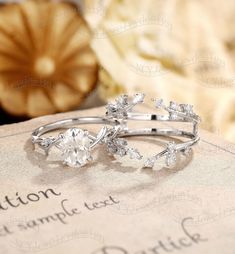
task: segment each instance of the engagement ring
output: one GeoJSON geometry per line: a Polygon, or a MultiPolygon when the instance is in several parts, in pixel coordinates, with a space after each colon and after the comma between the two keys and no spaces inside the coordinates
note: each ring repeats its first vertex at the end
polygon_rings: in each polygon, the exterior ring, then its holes
{"type": "Polygon", "coordinates": [[[97,145],[103,141],[106,136],[115,136],[119,128],[120,123],[116,120],[107,119],[102,117],[82,117],[78,118],[67,119],[48,124],[38,128],[32,134],[32,140],[33,144],[36,144],[45,151],[46,155],[53,146],[61,150],[64,164],[73,167],[80,167],[85,165],[89,162],[93,160],[91,152],[97,145]],[[68,129],[64,132],[59,134],[58,136],[42,137],[43,134],[59,129],[68,128],[68,126],[73,126],[80,125],[83,124],[104,124],[105,126],[100,130],[98,134],[94,136],[86,130],[74,127],[68,129]],[[113,126],[110,128],[106,127],[106,125],[113,126]]]}

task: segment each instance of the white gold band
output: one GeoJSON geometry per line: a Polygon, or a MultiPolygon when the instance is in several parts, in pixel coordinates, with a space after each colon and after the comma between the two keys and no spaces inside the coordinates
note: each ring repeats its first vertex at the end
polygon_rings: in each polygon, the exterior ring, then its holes
{"type": "Polygon", "coordinates": [[[53,147],[59,148],[62,152],[64,160],[64,164],[75,167],[80,167],[84,165],[88,162],[92,160],[90,152],[96,145],[103,141],[105,137],[111,133],[113,134],[116,133],[119,128],[120,123],[116,120],[108,119],[102,117],[98,117],[84,117],[74,118],[62,120],[42,126],[36,129],[32,134],[32,140],[33,144],[37,144],[41,148],[48,154],[49,150],[53,147]],[[71,126],[83,125],[85,124],[100,124],[104,125],[97,135],[95,136],[91,134],[86,130],[76,128],[71,126]],[[62,133],[55,137],[54,136],[46,137],[42,137],[42,135],[55,130],[65,129],[69,129],[66,132],[62,133]],[[106,125],[113,126],[109,130],[106,125]]]}
{"type": "Polygon", "coordinates": [[[32,133],[32,142],[42,148],[47,154],[52,147],[56,147],[60,149],[64,158],[64,163],[69,166],[80,167],[86,164],[92,159],[90,152],[97,144],[105,144],[109,153],[113,155],[118,155],[122,157],[128,155],[133,159],[141,160],[143,157],[137,148],[130,148],[125,138],[132,136],[156,136],[179,137],[189,139],[176,144],[175,142],[168,142],[165,149],[159,153],[153,155],[146,159],[143,166],[152,168],[158,159],[162,157],[166,157],[166,165],[170,166],[176,162],[176,153],[182,153],[187,154],[191,151],[191,147],[199,141],[198,126],[200,119],[193,111],[193,106],[186,104],[178,104],[174,102],[170,102],[169,106],[165,106],[162,99],[155,101],[155,107],[168,113],[166,114],[155,114],[132,112],[135,106],[144,102],[145,94],[136,94],[133,98],[123,95],[117,98],[114,103],[110,103],[106,106],[107,112],[105,117],[91,116],[93,117],[82,117],[67,119],[48,124],[38,128],[32,133]],[[187,131],[170,127],[168,128],[144,128],[130,129],[127,124],[132,121],[139,121],[162,122],[170,122],[192,123],[192,131],[187,131]],[[104,125],[97,135],[94,135],[85,130],[76,128],[74,126],[84,124],[100,124],[104,125]],[[55,130],[68,128],[67,132],[61,133],[55,137],[43,137],[44,134],[55,130]]]}

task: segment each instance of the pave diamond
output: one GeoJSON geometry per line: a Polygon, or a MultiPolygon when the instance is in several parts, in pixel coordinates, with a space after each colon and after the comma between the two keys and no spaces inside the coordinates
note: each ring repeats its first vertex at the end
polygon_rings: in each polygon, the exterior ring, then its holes
{"type": "Polygon", "coordinates": [[[178,108],[178,104],[175,102],[171,101],[169,107],[171,109],[176,111],[178,108]]]}
{"type": "Polygon", "coordinates": [[[185,156],[189,156],[192,151],[192,148],[191,147],[187,147],[182,151],[185,156]]]}
{"type": "Polygon", "coordinates": [[[125,94],[118,97],[113,103],[109,103],[106,107],[107,110],[106,115],[106,116],[119,119],[126,119],[128,115],[128,112],[131,112],[135,105],[143,103],[145,96],[144,94],[140,93],[139,93],[135,95],[134,94],[133,98],[125,94]]]}
{"type": "Polygon", "coordinates": [[[178,114],[175,112],[171,112],[169,113],[170,119],[175,120],[178,118],[178,114]]]}
{"type": "Polygon", "coordinates": [[[166,165],[169,166],[174,166],[176,162],[177,159],[176,154],[176,146],[175,142],[169,142],[167,146],[167,153],[168,151],[166,158],[166,165]]]}
{"type": "Polygon", "coordinates": [[[180,107],[181,111],[189,115],[190,115],[194,114],[193,110],[193,106],[189,104],[180,104],[180,107]]]}
{"type": "Polygon", "coordinates": [[[119,96],[116,100],[117,104],[118,104],[122,107],[123,107],[127,106],[129,102],[128,99],[128,95],[123,95],[119,96]]]}
{"type": "Polygon", "coordinates": [[[166,165],[169,167],[174,166],[176,162],[176,154],[169,154],[166,158],[166,165]]]}
{"type": "Polygon", "coordinates": [[[137,149],[131,148],[128,147],[128,143],[125,139],[121,138],[117,138],[113,139],[109,139],[106,141],[108,152],[114,155],[118,155],[122,157],[128,155],[129,155],[130,159],[134,159],[141,160],[142,158],[142,156],[137,149]]]}
{"type": "Polygon", "coordinates": [[[170,111],[169,114],[169,115],[172,120],[176,120],[178,117],[177,111],[178,109],[178,104],[175,102],[171,101],[169,107],[170,110],[173,110],[173,112],[170,111]]]}
{"type": "Polygon", "coordinates": [[[126,155],[127,149],[127,141],[125,139],[119,138],[115,138],[117,139],[110,139],[106,141],[108,152],[112,154],[116,154],[122,157],[126,155]]]}
{"type": "Polygon", "coordinates": [[[156,161],[155,158],[148,158],[145,162],[143,167],[146,168],[153,168],[156,161]]]}
{"type": "Polygon", "coordinates": [[[137,149],[131,148],[128,150],[128,153],[131,159],[134,159],[141,160],[143,157],[139,152],[137,149]]]}
{"type": "Polygon", "coordinates": [[[51,137],[47,137],[49,138],[43,138],[41,142],[40,141],[40,145],[44,148],[48,148],[53,142],[55,140],[51,137]]]}
{"type": "Polygon", "coordinates": [[[72,129],[68,129],[65,133],[61,135],[61,140],[57,147],[62,151],[62,154],[64,161],[65,164],[72,167],[80,167],[86,164],[91,158],[90,149],[91,141],[88,136],[88,132],[77,128],[70,128],[72,129]]]}

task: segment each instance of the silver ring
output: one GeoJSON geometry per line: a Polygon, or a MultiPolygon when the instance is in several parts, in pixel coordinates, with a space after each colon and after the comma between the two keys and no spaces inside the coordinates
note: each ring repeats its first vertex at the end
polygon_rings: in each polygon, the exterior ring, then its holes
{"type": "MultiPolygon", "coordinates": [[[[122,125],[122,129],[115,138],[114,143],[121,138],[132,136],[153,136],[182,137],[190,139],[178,144],[174,142],[168,142],[165,149],[159,153],[153,155],[145,160],[143,164],[143,167],[153,168],[155,164],[160,158],[165,157],[165,162],[167,166],[173,166],[176,162],[176,154],[181,153],[188,155],[191,151],[191,147],[197,143],[200,139],[198,132],[198,126],[200,122],[200,117],[193,112],[193,106],[186,104],[178,104],[170,101],[169,106],[164,105],[163,100],[154,100],[156,108],[163,110],[168,113],[163,115],[132,112],[135,106],[144,102],[145,94],[137,94],[131,98],[127,95],[123,95],[117,98],[114,103],[109,103],[106,107],[107,110],[106,115],[108,119],[118,119],[122,125]],[[128,126],[129,121],[144,121],[179,122],[192,123],[192,130],[191,132],[173,128],[154,128],[134,129],[130,129],[128,126]]],[[[128,150],[131,158],[140,160],[144,158],[137,149],[129,148],[126,140],[122,140],[123,145],[119,144],[119,149],[128,150]]],[[[118,153],[109,149],[114,156],[118,153]]],[[[128,155],[123,152],[122,156],[128,155]]],[[[112,142],[109,146],[112,147],[112,142]]]]}
{"type": "Polygon", "coordinates": [[[92,160],[91,152],[95,146],[100,143],[104,142],[105,137],[114,137],[119,130],[120,123],[116,120],[109,119],[102,117],[81,117],[75,118],[62,120],[42,126],[33,131],[32,136],[32,143],[37,144],[40,148],[44,150],[47,155],[52,147],[56,147],[62,151],[63,163],[66,165],[73,167],[81,167],[85,165],[92,160]],[[80,124],[102,124],[104,125],[96,136],[92,135],[86,130],[74,127],[68,128],[70,126],[82,125],[80,124]],[[65,132],[61,133],[57,136],[43,137],[42,135],[52,131],[65,128],[67,129],[65,132]],[[111,128],[105,127],[107,125],[113,126],[111,128]]]}
{"type": "Polygon", "coordinates": [[[107,111],[105,117],[84,117],[68,119],[63,120],[48,124],[38,128],[32,133],[32,142],[44,150],[47,155],[51,148],[55,147],[61,150],[64,160],[64,164],[74,167],[80,167],[85,165],[92,160],[91,152],[96,145],[101,144],[105,144],[109,153],[113,155],[118,155],[122,157],[128,155],[132,159],[142,160],[143,157],[137,148],[130,148],[125,137],[134,136],[153,136],[182,137],[190,139],[180,143],[168,142],[165,149],[159,153],[153,155],[144,161],[143,167],[153,168],[157,160],[164,157],[167,166],[175,165],[176,159],[176,154],[179,153],[189,154],[192,146],[196,144],[199,140],[198,129],[198,125],[200,122],[200,117],[193,112],[193,106],[186,104],[178,104],[174,102],[170,102],[168,106],[164,105],[163,100],[155,100],[155,108],[164,110],[167,114],[154,114],[133,112],[135,106],[144,102],[145,94],[137,94],[131,98],[127,95],[123,95],[117,98],[114,103],[109,103],[106,107],[107,111]],[[192,123],[192,132],[174,128],[154,128],[130,129],[127,124],[131,121],[176,122],[192,123]],[[95,136],[90,133],[86,130],[74,127],[68,129],[69,127],[82,124],[101,124],[105,125],[95,136]],[[43,137],[44,134],[55,130],[67,128],[68,130],[62,133],[57,136],[43,137]],[[111,128],[105,127],[110,124],[111,128]]]}

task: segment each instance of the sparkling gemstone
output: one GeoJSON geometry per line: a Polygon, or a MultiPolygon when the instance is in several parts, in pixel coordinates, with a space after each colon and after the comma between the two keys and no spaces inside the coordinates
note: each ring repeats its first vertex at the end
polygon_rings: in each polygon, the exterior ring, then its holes
{"type": "Polygon", "coordinates": [[[179,117],[178,116],[177,113],[173,112],[170,112],[169,117],[170,115],[170,119],[175,120],[179,117]]]}
{"type": "Polygon", "coordinates": [[[115,140],[117,145],[120,146],[127,146],[128,144],[126,140],[121,138],[119,138],[115,140]]]}
{"type": "Polygon", "coordinates": [[[36,136],[32,136],[32,142],[35,143],[36,143],[39,138],[36,136]]]}
{"type": "Polygon", "coordinates": [[[166,156],[166,164],[167,166],[171,166],[175,165],[177,157],[176,159],[176,149],[175,145],[176,146],[175,142],[169,142],[167,146],[167,152],[168,152],[166,156]]]}
{"type": "Polygon", "coordinates": [[[137,93],[139,94],[134,95],[133,102],[135,104],[139,104],[144,102],[145,94],[141,93],[137,93]]]}
{"type": "Polygon", "coordinates": [[[107,139],[106,142],[107,148],[109,153],[114,154],[116,154],[118,150],[118,148],[114,140],[115,139],[107,139]]]}
{"type": "Polygon", "coordinates": [[[182,112],[184,112],[188,114],[193,114],[193,106],[188,104],[180,104],[180,108],[182,112]]]}
{"type": "Polygon", "coordinates": [[[106,115],[109,116],[120,119],[125,118],[127,115],[127,113],[124,105],[120,105],[119,103],[115,104],[108,104],[106,108],[107,110],[107,111],[106,115]]]}
{"type": "Polygon", "coordinates": [[[186,107],[186,112],[189,114],[193,114],[193,105],[191,105],[187,104],[186,107]]]}
{"type": "Polygon", "coordinates": [[[120,147],[117,149],[117,153],[116,151],[117,155],[118,155],[122,157],[126,155],[126,149],[122,147],[120,147]]]}
{"type": "Polygon", "coordinates": [[[108,115],[112,115],[116,113],[118,110],[117,105],[113,104],[108,104],[106,108],[107,109],[107,113],[108,115]]]}
{"type": "Polygon", "coordinates": [[[178,110],[178,104],[175,102],[171,101],[169,107],[170,109],[174,110],[178,110]]]}
{"type": "Polygon", "coordinates": [[[185,156],[189,156],[192,151],[192,148],[190,147],[185,148],[183,151],[183,153],[185,156]]]}
{"type": "Polygon", "coordinates": [[[144,166],[146,168],[153,168],[155,163],[155,158],[149,158],[145,161],[144,166]]]}
{"type": "Polygon", "coordinates": [[[116,99],[116,102],[123,107],[127,106],[129,104],[128,99],[128,95],[122,95],[120,96],[116,99]]]}
{"type": "Polygon", "coordinates": [[[180,111],[185,112],[185,108],[186,104],[179,104],[180,111]]]}
{"type": "Polygon", "coordinates": [[[175,142],[170,142],[167,144],[167,148],[168,152],[175,152],[175,146],[176,146],[175,142]]]}
{"type": "Polygon", "coordinates": [[[174,166],[176,162],[176,154],[174,153],[169,153],[166,158],[166,165],[169,166],[174,166]]]}
{"type": "Polygon", "coordinates": [[[140,160],[142,159],[142,157],[137,149],[130,148],[128,151],[128,153],[131,159],[135,159],[140,160]]]}
{"type": "Polygon", "coordinates": [[[155,101],[157,102],[155,104],[156,108],[162,108],[163,106],[163,99],[159,99],[155,101]]]}
{"type": "Polygon", "coordinates": [[[88,136],[88,132],[85,131],[77,128],[71,128],[66,131],[63,135],[59,144],[58,147],[62,152],[63,159],[65,164],[72,167],[80,167],[86,164],[91,158],[90,149],[91,141],[88,136]]]}
{"type": "Polygon", "coordinates": [[[52,144],[53,140],[54,139],[47,137],[49,138],[43,138],[43,139],[40,144],[42,147],[47,148],[52,144]]]}

